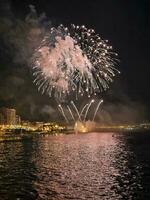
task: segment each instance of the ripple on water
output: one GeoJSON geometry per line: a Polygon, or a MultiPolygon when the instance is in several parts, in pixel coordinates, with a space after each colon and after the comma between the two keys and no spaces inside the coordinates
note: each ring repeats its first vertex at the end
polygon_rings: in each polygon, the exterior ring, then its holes
{"type": "MultiPolygon", "coordinates": [[[[18,199],[62,200],[65,199],[90,199],[101,200],[110,199],[114,200],[125,199],[143,199],[142,194],[143,188],[142,184],[143,178],[141,163],[137,158],[137,154],[135,153],[136,145],[129,141],[128,134],[96,133],[87,133],[89,134],[68,135],[41,137],[31,139],[27,141],[7,142],[0,143],[0,199],[11,199],[9,200],[18,199]]],[[[136,139],[137,136],[131,136],[136,139]]]]}

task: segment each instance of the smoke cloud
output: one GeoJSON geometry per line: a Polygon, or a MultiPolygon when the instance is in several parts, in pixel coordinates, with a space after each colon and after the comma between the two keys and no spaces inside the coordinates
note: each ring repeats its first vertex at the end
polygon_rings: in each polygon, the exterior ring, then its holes
{"type": "Polygon", "coordinates": [[[102,124],[110,124],[108,125],[117,124],[126,124],[139,123],[143,121],[145,117],[145,107],[139,103],[137,102],[132,102],[132,101],[127,104],[120,103],[114,104],[108,103],[104,103],[104,104],[99,112],[98,116],[97,117],[97,121],[98,121],[102,124]]]}
{"type": "Polygon", "coordinates": [[[28,15],[22,20],[20,18],[16,18],[12,12],[10,7],[10,5],[8,10],[7,11],[7,15],[5,15],[1,16],[0,21],[1,26],[0,31],[0,38],[3,44],[4,50],[6,51],[2,53],[9,56],[8,57],[11,55],[12,60],[16,63],[27,64],[36,47],[40,44],[40,42],[44,35],[47,28],[51,26],[51,22],[47,20],[45,13],[43,13],[38,16],[38,15],[34,6],[33,5],[29,5],[29,9],[30,11],[28,15]]]}

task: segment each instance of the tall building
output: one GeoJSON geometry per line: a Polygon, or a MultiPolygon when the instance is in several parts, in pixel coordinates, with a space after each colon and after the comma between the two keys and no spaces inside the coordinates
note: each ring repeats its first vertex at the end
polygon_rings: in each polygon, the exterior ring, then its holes
{"type": "Polygon", "coordinates": [[[16,123],[16,110],[14,109],[5,108],[1,108],[0,111],[3,121],[4,124],[7,125],[15,125],[16,123]]]}
{"type": "Polygon", "coordinates": [[[21,117],[18,115],[16,115],[16,123],[15,121],[16,125],[20,125],[21,123],[21,117]]]}

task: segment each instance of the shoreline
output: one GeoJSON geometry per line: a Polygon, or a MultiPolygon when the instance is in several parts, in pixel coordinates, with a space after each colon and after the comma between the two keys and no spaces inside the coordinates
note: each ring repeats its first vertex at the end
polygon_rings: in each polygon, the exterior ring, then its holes
{"type": "Polygon", "coordinates": [[[79,132],[81,131],[76,132],[72,129],[73,130],[66,130],[63,132],[51,131],[53,132],[28,132],[28,131],[24,133],[5,132],[0,132],[0,142],[11,141],[17,141],[29,139],[40,136],[57,136],[62,135],[79,134],[84,134],[92,132],[105,133],[132,133],[150,132],[150,129],[135,129],[131,130],[123,129],[119,129],[113,128],[115,129],[109,128],[98,128],[96,129],[90,130],[86,132],[79,132]]]}

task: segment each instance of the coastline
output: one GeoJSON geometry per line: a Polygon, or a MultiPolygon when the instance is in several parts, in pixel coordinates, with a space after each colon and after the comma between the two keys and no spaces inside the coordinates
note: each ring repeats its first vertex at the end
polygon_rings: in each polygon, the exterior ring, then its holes
{"type": "Polygon", "coordinates": [[[16,141],[25,140],[40,136],[55,136],[62,135],[79,134],[84,134],[92,132],[105,133],[132,133],[150,132],[150,129],[141,128],[135,129],[131,129],[115,128],[111,128],[105,127],[102,128],[96,128],[92,130],[89,130],[85,132],[77,131],[77,132],[72,129],[66,130],[62,132],[56,131],[51,131],[47,132],[41,131],[27,131],[23,133],[13,132],[3,132],[5,131],[0,132],[0,142],[11,141],[16,141]]]}

